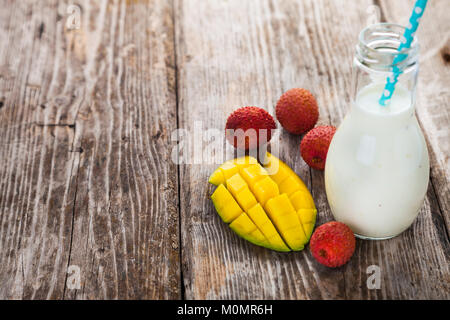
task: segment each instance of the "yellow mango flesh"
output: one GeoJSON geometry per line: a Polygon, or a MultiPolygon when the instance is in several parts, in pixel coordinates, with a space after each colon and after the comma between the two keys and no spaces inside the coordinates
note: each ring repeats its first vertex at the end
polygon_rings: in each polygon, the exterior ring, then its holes
{"type": "Polygon", "coordinates": [[[281,194],[281,195],[269,200],[266,205],[266,209],[271,219],[281,234],[286,243],[292,250],[297,251],[302,250],[304,246],[308,241],[310,239],[307,239],[300,220],[294,208],[286,194],[281,194]]]}
{"type": "Polygon", "coordinates": [[[217,212],[224,222],[229,223],[235,219],[243,212],[241,208],[235,200],[231,194],[225,187],[222,183],[215,191],[212,195],[211,198],[213,202],[217,212]]]}
{"type": "Polygon", "coordinates": [[[276,183],[269,177],[265,177],[265,178],[255,183],[252,189],[258,201],[259,202],[264,206],[268,200],[274,197],[279,195],[279,189],[276,183]]]}
{"type": "Polygon", "coordinates": [[[227,161],[218,168],[210,177],[209,182],[219,186],[211,197],[217,211],[224,222],[229,223],[231,228],[240,236],[254,244],[278,251],[286,252],[292,250],[297,251],[302,250],[311,236],[315,223],[317,211],[312,197],[302,180],[285,163],[268,153],[265,162],[265,167],[261,166],[256,159],[248,156],[227,161]]]}
{"type": "Polygon", "coordinates": [[[290,167],[282,161],[267,152],[264,166],[271,178],[279,185],[281,193],[287,193],[291,196],[293,190],[302,190],[309,194],[309,191],[304,183],[290,167]]]}
{"type": "Polygon", "coordinates": [[[307,238],[310,238],[312,234],[314,227],[316,219],[317,210],[315,209],[299,209],[297,212],[299,218],[302,223],[305,234],[307,238]]]}
{"type": "Polygon", "coordinates": [[[226,180],[231,177],[242,169],[254,164],[257,164],[258,162],[254,157],[247,156],[238,158],[224,162],[219,168],[214,171],[211,175],[209,179],[209,183],[217,186],[221,184],[225,184],[226,180]]]}
{"type": "Polygon", "coordinates": [[[234,220],[230,225],[230,228],[240,236],[246,240],[254,244],[262,246],[267,247],[269,244],[266,238],[257,227],[251,220],[246,213],[242,213],[239,217],[234,220]]]}
{"type": "Polygon", "coordinates": [[[259,229],[268,241],[269,245],[268,248],[271,248],[277,251],[287,252],[291,250],[287,247],[285,243],[274,226],[272,222],[268,217],[266,213],[259,203],[253,207],[248,211],[248,215],[255,224],[259,229]]]}

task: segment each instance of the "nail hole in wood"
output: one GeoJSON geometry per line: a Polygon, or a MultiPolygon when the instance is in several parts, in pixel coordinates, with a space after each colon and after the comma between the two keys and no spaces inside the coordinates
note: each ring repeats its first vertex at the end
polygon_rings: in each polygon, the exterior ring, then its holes
{"type": "Polygon", "coordinates": [[[38,37],[40,40],[44,31],[44,23],[41,23],[38,30],[38,37]]]}
{"type": "Polygon", "coordinates": [[[444,59],[445,63],[450,63],[450,52],[448,52],[442,51],[442,58],[444,59]]]}

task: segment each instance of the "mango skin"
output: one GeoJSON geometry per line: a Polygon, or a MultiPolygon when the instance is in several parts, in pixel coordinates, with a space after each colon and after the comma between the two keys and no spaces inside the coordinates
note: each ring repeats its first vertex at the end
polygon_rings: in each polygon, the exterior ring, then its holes
{"type": "Polygon", "coordinates": [[[212,173],[209,179],[210,183],[218,186],[211,197],[218,213],[224,222],[229,224],[230,228],[242,238],[256,245],[280,252],[301,251],[308,242],[314,229],[317,212],[313,199],[306,186],[293,170],[283,162],[267,152],[264,168],[260,165],[256,159],[248,156],[227,161],[212,173]]]}

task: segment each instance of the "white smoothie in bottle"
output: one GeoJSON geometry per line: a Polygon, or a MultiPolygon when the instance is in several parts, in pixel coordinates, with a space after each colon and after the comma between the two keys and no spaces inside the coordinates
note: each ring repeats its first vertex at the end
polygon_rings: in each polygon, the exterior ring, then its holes
{"type": "Polygon", "coordinates": [[[422,205],[427,190],[429,177],[429,159],[425,140],[415,115],[415,95],[417,82],[419,59],[419,45],[416,37],[411,40],[409,47],[404,47],[406,28],[400,25],[389,23],[379,23],[367,27],[361,31],[353,60],[351,108],[338,128],[332,140],[328,151],[325,168],[325,184],[328,202],[335,219],[348,225],[358,237],[370,239],[384,239],[396,236],[408,228],[417,216],[422,205]],[[391,98],[388,104],[384,103],[385,97],[391,98]],[[391,89],[390,83],[395,83],[395,90],[391,89]],[[379,103],[382,96],[383,103],[379,103]]]}
{"type": "Polygon", "coordinates": [[[345,223],[358,235],[362,237],[378,239],[389,238],[397,235],[409,227],[418,214],[427,190],[429,175],[429,159],[425,141],[415,116],[411,92],[398,84],[388,106],[382,107],[377,103],[383,91],[383,82],[368,85],[360,89],[356,96],[352,107],[338,129],[331,143],[327,156],[325,174],[325,182],[328,200],[335,219],[345,223]]]}

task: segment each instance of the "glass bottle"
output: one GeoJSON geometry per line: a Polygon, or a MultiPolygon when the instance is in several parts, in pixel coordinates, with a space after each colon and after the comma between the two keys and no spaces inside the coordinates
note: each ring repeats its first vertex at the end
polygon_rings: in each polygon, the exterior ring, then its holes
{"type": "Polygon", "coordinates": [[[328,201],[335,219],[348,225],[357,237],[369,239],[386,239],[396,236],[408,228],[417,216],[422,205],[427,190],[429,178],[429,158],[425,140],[415,115],[415,98],[418,70],[419,47],[417,37],[409,48],[397,53],[405,28],[395,24],[382,23],[370,26],[361,31],[353,64],[352,87],[352,102],[350,110],[338,128],[332,140],[327,156],[325,171],[325,184],[328,201]],[[391,76],[396,54],[402,54],[405,58],[396,66],[402,71],[389,105],[383,107],[377,102],[383,93],[387,77],[391,76]]]}

